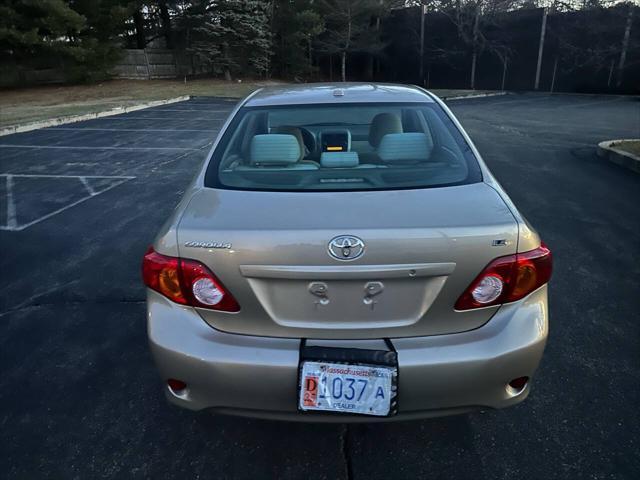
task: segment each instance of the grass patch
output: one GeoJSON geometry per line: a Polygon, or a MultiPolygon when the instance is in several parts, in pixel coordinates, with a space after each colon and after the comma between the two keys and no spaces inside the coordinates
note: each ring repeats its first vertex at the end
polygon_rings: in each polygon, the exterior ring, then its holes
{"type": "Polygon", "coordinates": [[[624,151],[633,155],[640,157],[640,140],[628,140],[614,143],[610,145],[613,148],[624,151]]]}
{"type": "Polygon", "coordinates": [[[97,84],[64,86],[47,86],[19,89],[0,89],[0,127],[12,126],[64,116],[99,112],[122,106],[131,106],[142,102],[166,99],[185,95],[200,96],[241,97],[260,87],[277,82],[266,82],[244,81],[241,83],[206,79],[189,81],[165,80],[113,80],[97,84]]]}
{"type": "MultiPolygon", "coordinates": [[[[118,107],[135,105],[146,101],[161,100],[185,95],[198,96],[211,96],[241,98],[259,87],[281,83],[274,81],[256,81],[246,80],[239,83],[213,79],[198,79],[185,82],[178,80],[112,80],[97,84],[62,86],[45,86],[20,89],[0,89],[0,127],[13,126],[65,116],[78,115],[103,111],[118,107]]],[[[483,91],[442,89],[431,91],[442,98],[470,94],[487,93],[483,91]]]]}

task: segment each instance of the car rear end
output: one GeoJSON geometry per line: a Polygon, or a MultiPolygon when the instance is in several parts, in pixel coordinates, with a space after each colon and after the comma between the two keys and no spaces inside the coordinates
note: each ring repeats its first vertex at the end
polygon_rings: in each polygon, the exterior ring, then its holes
{"type": "Polygon", "coordinates": [[[391,87],[385,96],[356,85],[333,97],[331,88],[302,91],[298,97],[263,94],[250,98],[234,113],[219,138],[204,169],[145,256],[143,274],[148,290],[148,331],[152,350],[170,400],[184,407],[256,416],[311,421],[377,421],[434,416],[480,408],[501,408],[524,400],[543,351],[548,331],[547,285],[551,272],[551,254],[489,174],[467,136],[443,105],[421,90],[391,87]]]}

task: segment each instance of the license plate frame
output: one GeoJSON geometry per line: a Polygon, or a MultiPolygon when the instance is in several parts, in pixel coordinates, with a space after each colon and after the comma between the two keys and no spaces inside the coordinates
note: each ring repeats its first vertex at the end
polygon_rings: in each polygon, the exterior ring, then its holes
{"type": "Polygon", "coordinates": [[[398,370],[397,353],[393,350],[373,350],[354,348],[342,348],[318,346],[307,346],[303,344],[301,348],[298,372],[298,384],[296,400],[298,412],[308,415],[316,414],[341,416],[348,415],[379,417],[389,417],[397,414],[398,408],[398,383],[399,379],[398,370]],[[303,400],[304,391],[303,378],[305,364],[320,364],[344,367],[345,371],[350,367],[356,367],[350,370],[371,369],[378,369],[381,373],[390,375],[389,402],[389,410],[385,415],[378,412],[371,413],[363,411],[357,411],[339,409],[305,408],[303,400]]]}

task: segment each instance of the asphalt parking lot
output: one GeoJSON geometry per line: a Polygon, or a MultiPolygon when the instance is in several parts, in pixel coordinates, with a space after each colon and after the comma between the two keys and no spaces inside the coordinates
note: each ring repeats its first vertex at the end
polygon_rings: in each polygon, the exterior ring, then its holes
{"type": "Polygon", "coordinates": [[[451,106],[498,179],[555,253],[555,272],[550,293],[551,331],[547,350],[528,401],[511,409],[415,422],[368,425],[305,425],[228,417],[178,410],[165,402],[146,342],[144,292],[139,273],[140,258],[203,160],[233,101],[205,98],[0,138],[0,409],[0,470],[9,478],[94,478],[98,477],[269,478],[637,478],[640,473],[640,322],[640,176],[596,157],[595,146],[600,140],[640,136],[640,100],[621,97],[524,94],[451,102],[451,106]]]}

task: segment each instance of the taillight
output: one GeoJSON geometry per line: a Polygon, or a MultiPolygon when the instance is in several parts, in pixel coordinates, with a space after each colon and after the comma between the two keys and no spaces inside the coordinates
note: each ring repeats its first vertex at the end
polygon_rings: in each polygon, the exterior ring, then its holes
{"type": "Polygon", "coordinates": [[[456,310],[465,310],[512,302],[519,300],[549,281],[552,273],[552,256],[550,251],[543,242],[540,247],[530,251],[497,258],[491,262],[471,284],[454,305],[456,310]]]}
{"type": "Polygon", "coordinates": [[[184,283],[184,287],[185,295],[192,306],[230,312],[236,312],[240,310],[240,306],[232,295],[209,269],[199,262],[192,260],[180,259],[181,271],[181,277],[184,283]]]}
{"type": "Polygon", "coordinates": [[[179,259],[162,255],[154,251],[150,246],[143,258],[142,269],[142,275],[144,284],[148,287],[160,293],[174,302],[186,305],[188,302],[184,294],[183,287],[180,280],[180,276],[179,259]]]}
{"type": "Polygon", "coordinates": [[[177,303],[197,307],[229,312],[236,312],[240,310],[240,306],[232,295],[209,269],[198,261],[177,258],[159,254],[150,246],[143,258],[142,269],[142,276],[145,285],[177,303]]]}

